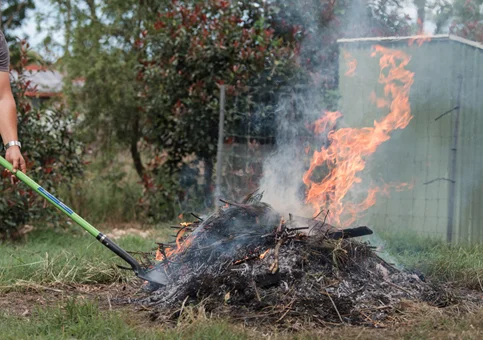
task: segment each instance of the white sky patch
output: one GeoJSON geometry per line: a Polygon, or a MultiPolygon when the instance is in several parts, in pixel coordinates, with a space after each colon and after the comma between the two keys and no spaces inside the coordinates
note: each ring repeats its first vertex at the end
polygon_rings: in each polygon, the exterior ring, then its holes
{"type": "MultiPolygon", "coordinates": [[[[40,23],[40,30],[38,30],[37,16],[40,14],[47,15],[53,11],[53,6],[44,0],[35,0],[36,9],[27,12],[27,16],[22,27],[12,31],[12,35],[16,35],[20,39],[26,38],[32,48],[39,52],[43,49],[43,42],[50,33],[48,27],[52,26],[54,22],[53,19],[46,19],[46,21],[40,23]],[[41,28],[45,26],[45,30],[41,28]]],[[[60,31],[52,35],[52,40],[58,43],[64,43],[64,33],[60,31]]]]}

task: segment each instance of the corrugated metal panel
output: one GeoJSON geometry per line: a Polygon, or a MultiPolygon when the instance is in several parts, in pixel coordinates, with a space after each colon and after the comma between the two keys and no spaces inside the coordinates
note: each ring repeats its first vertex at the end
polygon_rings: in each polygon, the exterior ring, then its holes
{"type": "MultiPolygon", "coordinates": [[[[451,169],[453,129],[459,111],[454,110],[439,119],[434,119],[457,106],[461,94],[460,122],[458,131],[459,139],[456,156],[455,195],[452,239],[463,242],[482,242],[483,189],[483,156],[478,150],[483,144],[483,98],[480,99],[480,78],[483,71],[482,50],[460,42],[439,39],[422,45],[407,46],[407,41],[385,42],[383,46],[401,49],[413,58],[407,68],[416,74],[410,97],[413,119],[406,129],[394,132],[391,139],[383,144],[373,156],[369,158],[363,176],[365,180],[392,182],[406,182],[414,180],[414,190],[392,193],[390,198],[381,198],[376,205],[368,211],[364,222],[376,227],[387,227],[410,228],[424,235],[431,235],[446,239],[450,209],[451,169]],[[459,74],[463,77],[461,93],[458,80],[459,74]]],[[[372,43],[346,42],[341,44],[340,75],[341,107],[344,117],[340,126],[358,127],[373,126],[373,121],[381,118],[388,112],[376,108],[369,99],[372,91],[382,97],[382,86],[376,82],[379,72],[378,59],[370,57],[372,43]],[[346,65],[343,52],[349,52],[359,63],[354,77],[345,77],[346,65]]]]}
{"type": "Polygon", "coordinates": [[[439,107],[432,113],[431,119],[431,123],[440,138],[440,145],[439,152],[437,156],[438,160],[435,165],[439,170],[438,176],[440,184],[438,187],[438,192],[439,208],[437,213],[438,219],[437,223],[439,232],[442,238],[446,238],[446,233],[448,221],[451,216],[448,210],[449,202],[450,188],[452,184],[449,171],[450,155],[452,128],[452,122],[451,118],[454,112],[453,110],[456,104],[456,97],[454,94],[455,87],[454,68],[450,66],[454,61],[454,55],[449,44],[445,41],[435,45],[431,44],[430,48],[434,48],[434,54],[437,58],[431,62],[437,67],[434,73],[435,77],[428,82],[425,86],[437,86],[440,90],[437,96],[428,97],[426,100],[433,102],[440,103],[439,107]]]}
{"type": "MultiPolygon", "coordinates": [[[[479,69],[478,61],[481,54],[479,50],[472,48],[474,49],[469,49],[468,63],[467,68],[471,70],[470,79],[466,79],[470,93],[466,96],[472,104],[469,131],[470,136],[469,141],[472,147],[469,159],[472,164],[470,167],[471,171],[471,176],[479,185],[478,174],[478,170],[481,166],[477,154],[478,145],[481,146],[478,134],[478,123],[481,123],[480,118],[481,117],[477,103],[478,101],[478,96],[475,90],[478,89],[478,81],[479,75],[474,71],[479,69]]],[[[471,189],[470,196],[470,217],[468,241],[473,242],[480,241],[478,233],[479,229],[479,223],[476,217],[478,209],[477,205],[480,201],[480,191],[477,184],[471,189]]]]}
{"type": "Polygon", "coordinates": [[[455,240],[462,242],[482,242],[481,205],[483,201],[483,162],[480,149],[483,144],[483,127],[482,106],[483,98],[481,98],[480,78],[482,73],[483,56],[481,50],[470,46],[460,45],[456,50],[458,58],[458,71],[462,76],[461,103],[460,118],[459,141],[457,151],[458,172],[456,178],[458,191],[458,199],[455,209],[458,217],[455,221],[456,232],[455,240]]]}
{"type": "MultiPolygon", "coordinates": [[[[457,170],[455,175],[456,187],[455,204],[454,209],[455,211],[453,239],[458,242],[462,242],[466,241],[467,229],[466,217],[468,212],[466,210],[467,205],[464,185],[467,174],[467,170],[464,165],[467,151],[469,146],[465,147],[463,146],[468,143],[464,139],[468,135],[464,133],[466,123],[465,119],[467,112],[462,94],[466,89],[465,82],[463,81],[464,73],[464,68],[462,67],[462,63],[455,63],[454,67],[456,71],[455,76],[457,82],[461,82],[461,90],[456,89],[455,93],[462,96],[461,108],[458,113],[453,116],[453,124],[456,124],[457,119],[459,119],[459,128],[453,132],[452,138],[458,138],[458,145],[456,149],[456,154],[457,170]]],[[[465,48],[462,46],[453,46],[456,61],[457,60],[464,60],[464,56],[465,48]]]]}
{"type": "MultiPolygon", "coordinates": [[[[474,127],[475,131],[474,133],[477,139],[474,143],[478,146],[483,146],[483,105],[481,105],[481,92],[483,88],[483,57],[476,49],[474,53],[478,54],[475,71],[477,79],[474,91],[474,99],[478,109],[477,114],[476,122],[474,127]]],[[[478,242],[483,244],[483,183],[478,182],[478,195],[474,202],[475,206],[475,212],[474,216],[475,228],[474,243],[478,242]]],[[[477,162],[480,166],[477,170],[475,174],[478,180],[483,179],[483,152],[481,152],[479,148],[475,148],[476,157],[475,158],[477,162]]]]}

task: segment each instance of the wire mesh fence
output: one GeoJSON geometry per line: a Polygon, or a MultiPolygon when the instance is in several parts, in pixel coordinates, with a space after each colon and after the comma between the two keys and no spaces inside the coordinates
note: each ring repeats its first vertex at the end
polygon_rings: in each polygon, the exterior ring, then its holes
{"type": "MultiPolygon", "coordinates": [[[[231,120],[230,124],[226,124],[222,154],[218,160],[222,165],[220,188],[220,195],[234,199],[238,199],[259,188],[261,179],[269,170],[267,168],[269,159],[277,157],[277,152],[283,150],[287,154],[296,154],[296,158],[307,158],[303,151],[314,142],[314,135],[309,132],[308,125],[314,118],[321,116],[320,103],[313,100],[316,96],[308,93],[313,90],[306,86],[296,86],[292,87],[282,87],[278,89],[251,88],[241,95],[225,97],[226,110],[231,120]]],[[[280,158],[279,167],[284,168],[294,165],[289,163],[295,163],[306,164],[305,159],[294,159],[290,162],[280,158]]],[[[302,186],[302,174],[300,170],[296,181],[302,186]]]]}

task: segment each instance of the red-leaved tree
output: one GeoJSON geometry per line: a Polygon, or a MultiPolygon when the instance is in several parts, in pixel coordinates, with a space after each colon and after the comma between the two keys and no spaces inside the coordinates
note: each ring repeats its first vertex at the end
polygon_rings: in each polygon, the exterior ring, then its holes
{"type": "Polygon", "coordinates": [[[483,14],[481,9],[483,4],[483,0],[456,0],[453,5],[452,11],[453,17],[450,24],[450,33],[454,34],[467,39],[483,43],[483,14]]]}
{"type": "MultiPolygon", "coordinates": [[[[284,85],[295,83],[304,76],[297,64],[298,50],[296,41],[289,42],[281,36],[276,37],[262,11],[246,12],[246,2],[237,2],[232,4],[228,1],[211,0],[190,2],[173,1],[158,14],[158,18],[144,33],[138,43],[147,53],[139,72],[139,80],[142,85],[141,101],[146,104],[140,108],[145,118],[143,123],[145,139],[158,153],[163,152],[165,157],[159,160],[145,179],[147,186],[157,193],[155,211],[162,211],[160,204],[167,199],[166,194],[170,182],[174,188],[178,182],[177,175],[185,157],[194,156],[205,163],[205,192],[209,197],[214,159],[218,137],[219,105],[219,85],[225,85],[229,96],[238,96],[239,100],[249,100],[250,96],[242,96],[253,88],[258,88],[257,92],[274,91],[284,85]]],[[[226,119],[227,130],[237,123],[237,118],[228,105],[226,119]]]]}

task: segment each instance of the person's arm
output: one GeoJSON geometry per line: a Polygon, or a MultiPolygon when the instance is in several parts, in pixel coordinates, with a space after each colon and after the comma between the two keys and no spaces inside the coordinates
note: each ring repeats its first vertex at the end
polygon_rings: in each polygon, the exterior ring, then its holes
{"type": "MultiPolygon", "coordinates": [[[[2,137],[3,145],[4,145],[12,141],[18,141],[16,107],[14,99],[11,91],[9,75],[8,73],[0,71],[0,133],[2,137]]],[[[15,171],[20,168],[22,172],[26,172],[26,165],[18,146],[10,146],[6,152],[6,159],[11,162],[15,171]]]]}
{"type": "MultiPolygon", "coordinates": [[[[4,145],[13,141],[18,141],[17,128],[16,104],[11,90],[9,72],[9,60],[10,62],[8,47],[2,32],[0,34],[0,132],[2,139],[4,145]]],[[[14,172],[19,168],[22,172],[26,172],[26,164],[18,146],[10,146],[6,152],[6,160],[12,163],[14,172]]]]}

